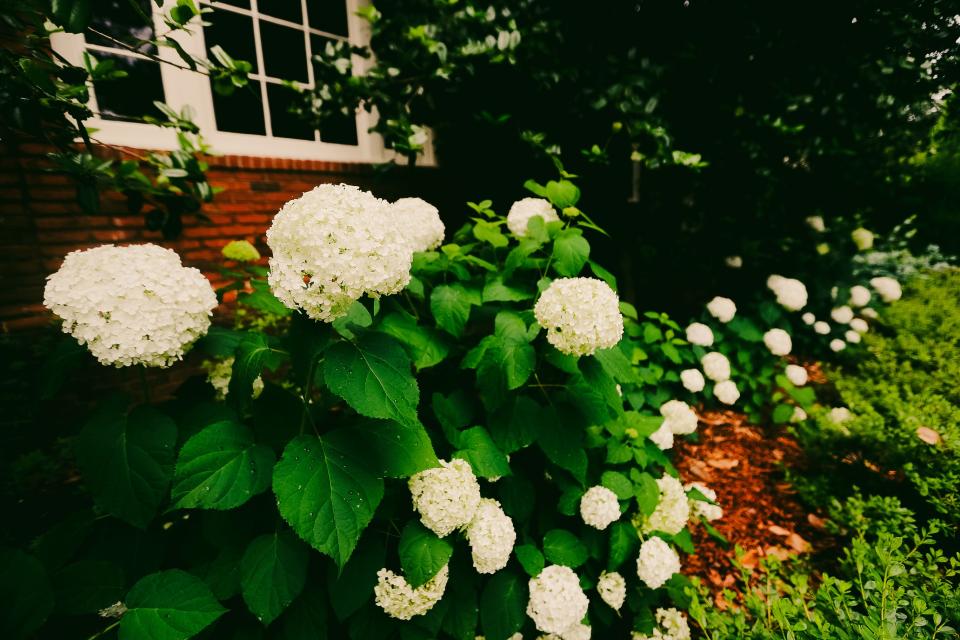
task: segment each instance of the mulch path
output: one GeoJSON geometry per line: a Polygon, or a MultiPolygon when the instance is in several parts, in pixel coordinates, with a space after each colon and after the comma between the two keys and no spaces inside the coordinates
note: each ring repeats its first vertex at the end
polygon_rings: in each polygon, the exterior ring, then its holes
{"type": "Polygon", "coordinates": [[[678,441],[675,447],[675,464],[684,482],[698,481],[717,492],[717,501],[724,510],[723,517],[711,523],[730,543],[727,547],[709,535],[702,526],[693,526],[692,531],[696,552],[683,560],[684,574],[701,578],[716,594],[724,588],[736,589],[740,573],[733,565],[736,545],[743,549],[741,564],[749,568],[756,567],[762,557],[773,556],[783,559],[793,555],[819,553],[833,545],[833,538],[823,530],[823,521],[800,502],[794,490],[784,479],[783,467],[803,468],[804,454],[797,442],[782,428],[771,427],[766,429],[748,424],[744,415],[730,411],[712,411],[701,414],[698,442],[678,441]]]}

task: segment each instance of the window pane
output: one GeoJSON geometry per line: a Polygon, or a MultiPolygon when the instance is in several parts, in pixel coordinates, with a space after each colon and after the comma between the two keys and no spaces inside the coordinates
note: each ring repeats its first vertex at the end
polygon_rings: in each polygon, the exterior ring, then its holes
{"type": "Polygon", "coordinates": [[[265,70],[265,74],[279,79],[303,81],[308,82],[306,51],[303,31],[285,27],[260,19],[260,31],[265,70]]]}
{"type": "Polygon", "coordinates": [[[127,77],[115,80],[95,82],[94,89],[99,111],[105,119],[122,119],[147,115],[158,115],[153,101],[165,101],[159,63],[121,55],[113,55],[95,51],[95,56],[101,63],[110,60],[114,61],[116,69],[126,71],[127,77]]]}
{"type": "Polygon", "coordinates": [[[205,14],[204,20],[213,24],[204,27],[204,38],[208,53],[214,46],[219,45],[234,59],[244,60],[250,63],[254,73],[258,71],[252,18],[227,10],[216,10],[211,14],[205,14]]]}
{"type": "Polygon", "coordinates": [[[267,92],[271,116],[272,132],[274,137],[279,137],[311,140],[315,139],[313,130],[299,119],[296,115],[289,113],[288,109],[297,95],[294,91],[281,85],[267,83],[267,92]]]}
{"type": "Polygon", "coordinates": [[[320,132],[320,139],[324,142],[357,146],[358,142],[356,119],[355,117],[344,116],[339,118],[330,118],[323,126],[320,132]]]}
{"type": "Polygon", "coordinates": [[[345,36],[349,36],[347,24],[347,8],[345,0],[307,0],[309,26],[314,29],[345,36]]]}
{"type": "Polygon", "coordinates": [[[249,10],[251,8],[249,0],[218,0],[221,4],[226,4],[242,8],[249,10]]]}
{"type": "Polygon", "coordinates": [[[266,134],[260,82],[252,81],[248,86],[238,89],[232,94],[228,96],[223,96],[213,92],[214,113],[218,131],[264,135],[266,134]]]}
{"type": "Polygon", "coordinates": [[[106,37],[99,36],[92,31],[97,31],[128,44],[137,47],[140,52],[153,53],[157,50],[153,45],[138,46],[138,41],[153,38],[152,9],[150,0],[135,0],[136,8],[132,6],[130,0],[99,0],[90,23],[91,29],[86,32],[85,36],[88,42],[109,47],[118,47],[117,43],[106,37]]]}
{"type": "Polygon", "coordinates": [[[300,0],[261,0],[258,3],[258,9],[259,13],[301,24],[303,20],[301,4],[300,0]]]}

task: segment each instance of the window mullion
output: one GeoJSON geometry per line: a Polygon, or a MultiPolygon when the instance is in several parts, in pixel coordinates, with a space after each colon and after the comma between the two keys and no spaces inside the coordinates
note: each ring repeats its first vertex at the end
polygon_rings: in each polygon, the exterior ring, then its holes
{"type": "MultiPolygon", "coordinates": [[[[263,76],[267,75],[264,59],[263,51],[260,32],[259,15],[257,0],[250,0],[253,25],[255,50],[257,58],[258,68],[263,76]]],[[[267,90],[265,80],[260,80],[260,94],[265,120],[265,129],[267,137],[273,137],[269,100],[267,98],[267,90]]]]}

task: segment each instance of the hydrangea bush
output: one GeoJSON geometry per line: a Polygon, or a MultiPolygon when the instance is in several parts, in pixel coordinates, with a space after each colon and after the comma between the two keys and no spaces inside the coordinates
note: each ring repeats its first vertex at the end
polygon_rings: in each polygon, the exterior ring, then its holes
{"type": "MultiPolygon", "coordinates": [[[[271,637],[433,638],[608,637],[682,637],[685,579],[680,573],[682,553],[693,552],[689,526],[706,526],[722,512],[708,487],[683,483],[665,450],[696,431],[703,376],[690,375],[703,358],[706,377],[729,381],[719,353],[702,354],[713,333],[705,323],[686,331],[664,314],[638,311],[618,298],[616,278],[591,259],[588,235],[599,228],[580,210],[577,186],[566,180],[526,186],[535,193],[498,215],[490,202],[470,203],[475,216],[457,231],[445,230],[435,207],[411,197],[391,204],[348,185],[323,185],[284,205],[268,231],[269,269],[257,266],[257,250],[242,242],[225,247],[227,285],[215,293],[199,274],[181,267],[174,253],[155,247],[106,247],[85,253],[159,256],[119,275],[105,268],[74,269],[75,255],[49,280],[48,304],[92,352],[123,321],[119,350],[160,341],[160,354],[104,361],[119,366],[168,366],[208,329],[210,310],[229,290],[239,291],[237,324],[212,327],[197,347],[207,355],[206,375],[189,382],[162,405],[115,397],[101,404],[76,437],[76,464],[95,507],[37,540],[33,553],[67,534],[75,545],[37,577],[69,591],[85,579],[106,582],[76,606],[92,633],[117,625],[122,639],[212,637],[268,631],[271,637]],[[110,537],[143,545],[135,563],[121,553],[90,553],[90,546],[110,537]],[[80,315],[91,328],[78,335],[80,315]]],[[[711,312],[729,321],[733,303],[713,301],[711,312]]],[[[16,562],[36,562],[34,556],[17,551],[16,562]]]]}

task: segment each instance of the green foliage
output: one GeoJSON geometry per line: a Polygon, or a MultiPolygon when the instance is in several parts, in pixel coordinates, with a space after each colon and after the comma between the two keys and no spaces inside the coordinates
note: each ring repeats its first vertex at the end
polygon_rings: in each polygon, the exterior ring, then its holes
{"type": "Polygon", "coordinates": [[[121,620],[119,637],[123,640],[185,640],[194,636],[224,614],[226,610],[220,605],[200,579],[181,570],[169,570],[149,575],[138,582],[128,592],[125,602],[127,609],[121,620]]]}

